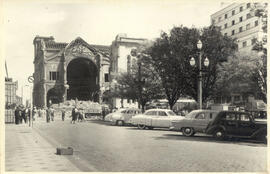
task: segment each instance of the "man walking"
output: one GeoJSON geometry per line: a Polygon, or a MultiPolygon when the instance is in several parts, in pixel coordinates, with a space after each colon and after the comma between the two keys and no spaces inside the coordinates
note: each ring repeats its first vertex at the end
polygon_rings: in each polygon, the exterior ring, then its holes
{"type": "Polygon", "coordinates": [[[51,121],[54,121],[54,110],[51,106],[50,110],[51,108],[51,121]]]}
{"type": "Polygon", "coordinates": [[[66,120],[65,119],[65,108],[63,108],[62,111],[62,121],[66,120]]]}
{"type": "Polygon", "coordinates": [[[78,111],[76,107],[76,105],[74,109],[73,107],[72,114],[72,119],[71,123],[75,124],[75,123],[77,119],[77,115],[78,111]]]}
{"type": "Polygon", "coordinates": [[[48,124],[50,122],[51,110],[49,107],[46,109],[46,120],[48,124]]]}
{"type": "Polygon", "coordinates": [[[19,124],[20,123],[20,119],[21,115],[20,117],[21,113],[21,112],[18,106],[16,106],[15,113],[15,124],[19,124]]]}

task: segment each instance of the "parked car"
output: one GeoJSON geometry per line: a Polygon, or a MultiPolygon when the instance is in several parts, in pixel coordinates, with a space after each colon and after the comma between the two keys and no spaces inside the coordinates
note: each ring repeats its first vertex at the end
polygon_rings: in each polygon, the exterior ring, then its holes
{"type": "Polygon", "coordinates": [[[136,108],[125,108],[127,109],[122,109],[113,113],[112,113],[108,115],[108,118],[106,115],[105,120],[106,118],[107,117],[107,118],[108,119],[106,120],[111,122],[111,124],[121,126],[132,123],[130,121],[133,116],[137,114],[141,113],[141,110],[136,108]]]}
{"type": "MultiPolygon", "coordinates": [[[[262,140],[266,143],[267,137],[267,121],[258,121],[254,120],[253,116],[246,112],[232,111],[220,111],[217,115],[213,120],[214,121],[210,121],[206,128],[206,129],[199,130],[195,130],[192,128],[190,128],[192,134],[187,135],[190,136],[194,135],[194,133],[199,132],[203,132],[207,134],[213,135],[215,138],[219,139],[223,139],[226,137],[250,138],[256,138],[262,140]]],[[[185,129],[181,129],[182,132],[185,129]]]]}
{"type": "Polygon", "coordinates": [[[219,112],[220,111],[210,110],[194,110],[186,115],[184,119],[180,120],[174,120],[172,123],[172,127],[169,128],[172,130],[180,130],[186,136],[192,136],[197,132],[205,132],[206,129],[209,123],[214,120],[214,119],[217,115],[219,112]]]}
{"type": "Polygon", "coordinates": [[[167,128],[171,127],[171,124],[172,120],[180,120],[184,118],[184,117],[176,115],[172,110],[166,109],[150,109],[144,112],[146,113],[143,114],[139,114],[133,117],[131,121],[132,124],[136,126],[140,129],[144,129],[146,128],[150,129],[157,128],[167,128]]]}

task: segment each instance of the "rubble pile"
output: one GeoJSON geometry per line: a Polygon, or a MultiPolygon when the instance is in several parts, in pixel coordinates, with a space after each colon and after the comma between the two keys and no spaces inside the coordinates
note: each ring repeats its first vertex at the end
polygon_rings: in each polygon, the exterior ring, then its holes
{"type": "Polygon", "coordinates": [[[100,113],[102,110],[102,105],[96,102],[88,101],[69,100],[66,101],[62,103],[56,104],[52,104],[52,107],[57,110],[61,109],[70,110],[76,106],[79,110],[84,110],[85,113],[100,113]]]}

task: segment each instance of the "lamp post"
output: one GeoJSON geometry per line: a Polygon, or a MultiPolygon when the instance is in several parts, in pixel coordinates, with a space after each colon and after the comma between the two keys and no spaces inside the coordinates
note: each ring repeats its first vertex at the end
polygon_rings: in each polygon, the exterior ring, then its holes
{"type": "MultiPolygon", "coordinates": [[[[198,65],[199,69],[198,82],[198,95],[199,109],[202,109],[202,47],[203,45],[200,39],[197,43],[197,48],[198,48],[200,52],[199,53],[198,65]]],[[[190,60],[190,64],[191,66],[195,66],[196,63],[194,58],[193,56],[190,60]]],[[[208,67],[209,65],[209,61],[207,57],[204,60],[204,66],[208,67]]]]}

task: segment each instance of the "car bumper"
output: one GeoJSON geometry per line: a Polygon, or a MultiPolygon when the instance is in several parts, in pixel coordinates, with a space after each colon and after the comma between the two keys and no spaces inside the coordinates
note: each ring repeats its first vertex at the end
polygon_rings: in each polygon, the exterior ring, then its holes
{"type": "Polygon", "coordinates": [[[169,129],[171,131],[177,131],[177,130],[174,126],[170,126],[169,129]]]}

